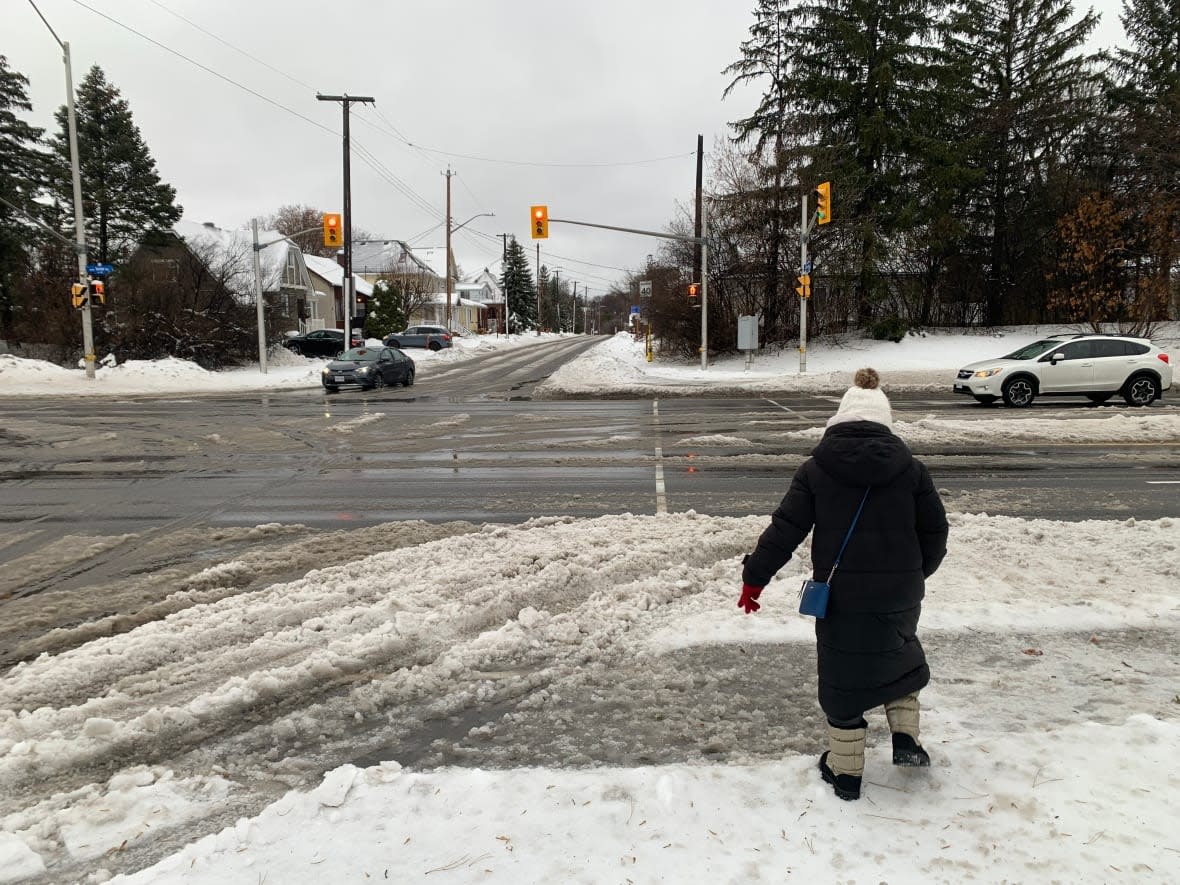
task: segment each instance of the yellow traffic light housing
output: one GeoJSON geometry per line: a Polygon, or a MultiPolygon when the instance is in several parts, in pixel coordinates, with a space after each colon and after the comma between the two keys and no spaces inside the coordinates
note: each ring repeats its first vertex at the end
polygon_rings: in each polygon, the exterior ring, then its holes
{"type": "Polygon", "coordinates": [[[327,213],[323,215],[323,242],[325,246],[335,247],[343,246],[341,215],[333,213],[327,213]]]}
{"type": "Polygon", "coordinates": [[[532,239],[537,239],[548,238],[548,224],[549,222],[547,205],[535,205],[530,207],[531,225],[531,233],[532,239]]]}
{"type": "Polygon", "coordinates": [[[797,279],[799,284],[794,290],[803,298],[811,298],[811,283],[809,274],[801,274],[797,279]]]}
{"type": "Polygon", "coordinates": [[[74,308],[82,308],[86,306],[88,295],[87,286],[81,283],[74,283],[71,287],[71,301],[74,308]]]}
{"type": "Polygon", "coordinates": [[[687,288],[687,293],[689,298],[694,298],[699,297],[700,287],[698,283],[690,283],[687,288]]]}
{"type": "Polygon", "coordinates": [[[816,211],[816,217],[818,225],[823,225],[831,222],[831,185],[830,181],[824,181],[817,185],[815,192],[817,202],[816,211]]]}
{"type": "Polygon", "coordinates": [[[105,283],[100,280],[91,280],[89,288],[90,306],[101,306],[105,305],[105,283]]]}

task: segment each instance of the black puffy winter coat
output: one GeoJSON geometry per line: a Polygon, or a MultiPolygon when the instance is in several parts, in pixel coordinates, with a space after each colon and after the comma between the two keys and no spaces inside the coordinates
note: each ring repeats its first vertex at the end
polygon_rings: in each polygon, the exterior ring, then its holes
{"type": "Polygon", "coordinates": [[[743,567],[743,582],[764,587],[786,563],[809,532],[813,532],[811,547],[813,579],[825,581],[866,489],[872,488],[832,583],[826,618],[816,621],[819,704],[831,720],[853,720],[867,710],[921,689],[929,682],[929,669],[916,633],[926,579],[935,572],[945,555],[948,530],[944,507],[925,466],[912,455],[905,443],[882,424],[859,420],[831,426],[809,459],[799,466],[788,491],[743,567]]]}

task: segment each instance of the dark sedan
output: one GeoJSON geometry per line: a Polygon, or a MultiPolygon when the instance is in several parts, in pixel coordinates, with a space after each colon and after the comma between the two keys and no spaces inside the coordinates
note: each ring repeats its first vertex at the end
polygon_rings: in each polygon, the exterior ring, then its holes
{"type": "MultiPolygon", "coordinates": [[[[285,347],[297,354],[309,357],[335,357],[344,351],[344,334],[342,330],[330,329],[313,330],[305,334],[291,337],[282,343],[285,347]]],[[[364,344],[359,330],[353,329],[351,335],[353,347],[364,344]]]]}
{"type": "Polygon", "coordinates": [[[411,358],[398,349],[386,347],[354,347],[327,365],[322,371],[322,382],[326,392],[333,393],[345,386],[356,386],[368,390],[400,384],[410,386],[414,384],[415,364],[411,358]]]}

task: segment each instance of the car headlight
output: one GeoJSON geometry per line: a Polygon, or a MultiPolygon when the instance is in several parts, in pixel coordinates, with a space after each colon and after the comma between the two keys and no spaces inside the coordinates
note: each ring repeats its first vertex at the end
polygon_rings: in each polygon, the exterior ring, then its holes
{"type": "Polygon", "coordinates": [[[991,377],[1000,373],[1004,370],[1001,366],[1000,368],[992,368],[975,371],[972,377],[979,378],[986,378],[991,377]]]}
{"type": "Polygon", "coordinates": [[[331,375],[332,371],[329,367],[325,366],[322,370],[322,374],[325,375],[331,375]]]}
{"type": "Polygon", "coordinates": [[[361,375],[365,375],[369,374],[373,371],[372,367],[367,366],[363,366],[356,370],[356,374],[361,375]]]}

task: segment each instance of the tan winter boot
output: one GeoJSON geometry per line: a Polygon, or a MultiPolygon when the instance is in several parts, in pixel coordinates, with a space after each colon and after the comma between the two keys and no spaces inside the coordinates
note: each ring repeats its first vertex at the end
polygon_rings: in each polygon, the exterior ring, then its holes
{"type": "Polygon", "coordinates": [[[919,743],[920,708],[917,693],[913,693],[885,704],[887,720],[892,733],[893,753],[893,761],[895,765],[925,767],[930,765],[930,756],[919,743]]]}
{"type": "Polygon", "coordinates": [[[819,768],[824,781],[832,785],[836,796],[845,800],[859,800],[864,764],[864,752],[867,729],[867,723],[863,718],[858,726],[851,728],[839,728],[828,722],[829,750],[822,754],[819,761],[819,768]]]}

